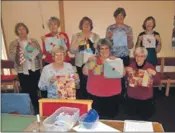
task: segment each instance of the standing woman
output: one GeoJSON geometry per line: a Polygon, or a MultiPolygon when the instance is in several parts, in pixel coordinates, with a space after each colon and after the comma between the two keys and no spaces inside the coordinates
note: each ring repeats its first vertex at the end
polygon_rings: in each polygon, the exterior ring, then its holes
{"type": "MultiPolygon", "coordinates": [[[[77,54],[88,49],[94,54],[95,54],[96,50],[96,46],[99,39],[99,35],[93,32],[92,31],[93,27],[93,23],[91,19],[88,17],[83,17],[79,24],[79,28],[81,31],[72,36],[72,40],[70,48],[71,53],[75,54],[75,61],[76,60],[78,60],[78,57],[76,55],[77,54]],[[88,48],[87,46],[88,44],[88,48]]],[[[84,65],[83,63],[81,64],[75,62],[76,67],[80,78],[80,94],[82,98],[87,98],[86,84],[87,80],[87,76],[84,76],[82,72],[83,65],[84,65]]]]}
{"type": "Polygon", "coordinates": [[[10,59],[14,62],[16,71],[17,71],[20,84],[22,88],[22,93],[29,93],[31,100],[37,114],[39,108],[38,105],[38,83],[40,76],[40,70],[42,67],[42,58],[41,49],[39,44],[38,41],[32,38],[29,38],[28,35],[29,31],[27,27],[24,23],[17,23],[15,27],[15,32],[18,37],[18,38],[11,42],[9,48],[9,55],[10,59]]]}
{"type": "Polygon", "coordinates": [[[147,17],[144,21],[142,26],[144,30],[144,31],[140,33],[137,40],[136,47],[145,47],[147,49],[148,53],[147,59],[146,60],[154,66],[156,66],[157,62],[157,53],[159,53],[161,49],[162,46],[161,41],[160,34],[158,32],[154,31],[154,29],[156,26],[156,22],[154,18],[155,17],[150,16],[148,17],[147,17]],[[145,45],[143,44],[144,38],[147,35],[153,36],[153,37],[155,41],[155,46],[145,45]]]}
{"type": "MultiPolygon", "coordinates": [[[[69,48],[69,39],[66,33],[63,32],[59,32],[58,30],[60,26],[60,20],[56,17],[50,17],[50,19],[48,21],[48,27],[50,31],[51,32],[41,37],[43,44],[42,42],[43,46],[43,51],[44,65],[45,65],[49,64],[53,62],[53,58],[52,57],[51,52],[47,51],[46,48],[45,39],[49,37],[55,37],[62,38],[64,40],[65,46],[64,46],[67,50],[68,52],[69,48]]],[[[68,55],[69,54],[66,54],[65,61],[68,62],[70,61],[70,59],[68,55]]]]}

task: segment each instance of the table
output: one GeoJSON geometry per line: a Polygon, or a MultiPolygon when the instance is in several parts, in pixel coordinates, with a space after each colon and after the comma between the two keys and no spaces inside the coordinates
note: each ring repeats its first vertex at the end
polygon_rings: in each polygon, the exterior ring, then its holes
{"type": "MultiPolygon", "coordinates": [[[[18,131],[32,132],[34,130],[38,129],[38,124],[36,120],[36,116],[29,116],[9,114],[1,114],[2,119],[1,120],[2,125],[1,130],[3,131],[16,131],[20,132],[18,131]],[[16,121],[12,121],[12,119],[16,119],[16,121]],[[7,121],[9,120],[9,122],[7,121]],[[7,129],[8,126],[8,130],[7,129]],[[7,119],[8,117],[8,120],[7,119]],[[20,124],[17,124],[18,123],[20,124]],[[14,127],[15,126],[17,127],[14,127]]],[[[124,125],[124,121],[112,120],[99,120],[105,124],[110,126],[118,130],[123,131],[124,125]]],[[[157,122],[153,122],[153,126],[154,132],[164,132],[164,130],[161,124],[157,122]]],[[[44,129],[42,125],[41,124],[40,131],[44,131],[44,129]]],[[[42,121],[47,117],[41,117],[41,121],[42,121]]],[[[70,130],[73,131],[75,130],[70,130]]]]}

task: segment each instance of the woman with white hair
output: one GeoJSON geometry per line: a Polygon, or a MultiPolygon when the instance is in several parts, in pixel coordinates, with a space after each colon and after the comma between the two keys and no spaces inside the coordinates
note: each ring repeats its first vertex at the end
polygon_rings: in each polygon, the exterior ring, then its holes
{"type": "Polygon", "coordinates": [[[148,53],[145,47],[137,47],[134,52],[135,60],[135,61],[131,63],[127,68],[126,66],[126,70],[128,82],[127,94],[128,96],[126,110],[128,115],[136,117],[135,116],[139,117],[139,119],[146,120],[152,116],[155,110],[153,102],[153,83],[159,83],[159,78],[158,74],[155,69],[153,65],[146,61],[146,60],[148,53]]]}
{"type": "MultiPolygon", "coordinates": [[[[65,83],[67,85],[69,84],[67,84],[70,80],[68,79],[74,79],[76,83],[76,86],[80,83],[79,82],[79,78],[78,74],[75,73],[75,69],[73,69],[73,67],[70,63],[64,62],[65,56],[66,56],[66,52],[65,48],[61,46],[59,47],[55,46],[52,51],[52,57],[54,61],[50,64],[45,66],[42,71],[38,86],[42,91],[47,91],[47,97],[50,98],[63,98],[58,96],[61,96],[60,93],[64,92],[64,96],[62,96],[66,99],[68,99],[72,97],[75,97],[75,94],[70,96],[69,95],[64,89],[66,88],[67,91],[68,86],[64,87],[65,83]],[[61,80],[58,79],[62,78],[61,79],[61,80]],[[59,81],[61,82],[58,82],[59,81]]],[[[74,88],[72,87],[70,86],[69,89],[74,88]]],[[[71,83],[69,85],[71,85],[72,81],[71,83]]],[[[76,88],[75,86],[75,90],[76,88]]]]}

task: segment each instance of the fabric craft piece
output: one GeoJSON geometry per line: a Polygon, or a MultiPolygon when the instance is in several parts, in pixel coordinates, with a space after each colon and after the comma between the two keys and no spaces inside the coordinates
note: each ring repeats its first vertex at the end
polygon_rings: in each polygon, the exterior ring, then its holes
{"type": "Polygon", "coordinates": [[[152,77],[150,77],[150,76],[146,70],[138,70],[136,71],[132,72],[134,73],[130,73],[128,79],[129,77],[128,82],[129,80],[129,86],[133,87],[140,86],[147,87],[151,87],[153,83],[152,77]]]}
{"type": "Polygon", "coordinates": [[[54,46],[59,46],[57,47],[62,46],[66,49],[67,49],[67,47],[65,43],[64,39],[57,37],[47,37],[45,40],[46,51],[51,52],[51,51],[54,46]]]}
{"type": "Polygon", "coordinates": [[[112,38],[113,40],[113,47],[118,47],[125,46],[129,45],[127,43],[127,36],[124,30],[122,29],[118,29],[114,31],[113,34],[112,38]]]}
{"type": "Polygon", "coordinates": [[[93,60],[91,61],[87,64],[88,68],[88,69],[92,71],[94,75],[102,75],[103,73],[103,65],[101,63],[97,63],[97,61],[93,60]]]}
{"type": "Polygon", "coordinates": [[[74,79],[70,76],[57,76],[57,80],[56,83],[58,90],[58,97],[62,99],[76,99],[76,84],[74,79]]]}
{"type": "Polygon", "coordinates": [[[105,60],[104,65],[104,77],[107,78],[122,78],[123,77],[123,73],[124,69],[123,60],[119,58],[114,59],[116,60],[107,59],[105,60]]]}
{"type": "Polygon", "coordinates": [[[143,46],[146,48],[156,48],[156,40],[153,34],[149,35],[143,35],[143,46]]]}

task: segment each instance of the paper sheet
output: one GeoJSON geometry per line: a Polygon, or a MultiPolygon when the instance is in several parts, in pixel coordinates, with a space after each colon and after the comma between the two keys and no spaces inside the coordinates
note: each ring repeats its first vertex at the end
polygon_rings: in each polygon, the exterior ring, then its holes
{"type": "Polygon", "coordinates": [[[152,122],[140,121],[136,121],[126,120],[124,123],[124,132],[153,132],[153,129],[152,122]]]}
{"type": "Polygon", "coordinates": [[[95,128],[91,129],[87,129],[85,128],[81,125],[79,125],[73,128],[75,131],[80,132],[122,132],[109,126],[101,122],[98,122],[97,126],[95,128]]]}

